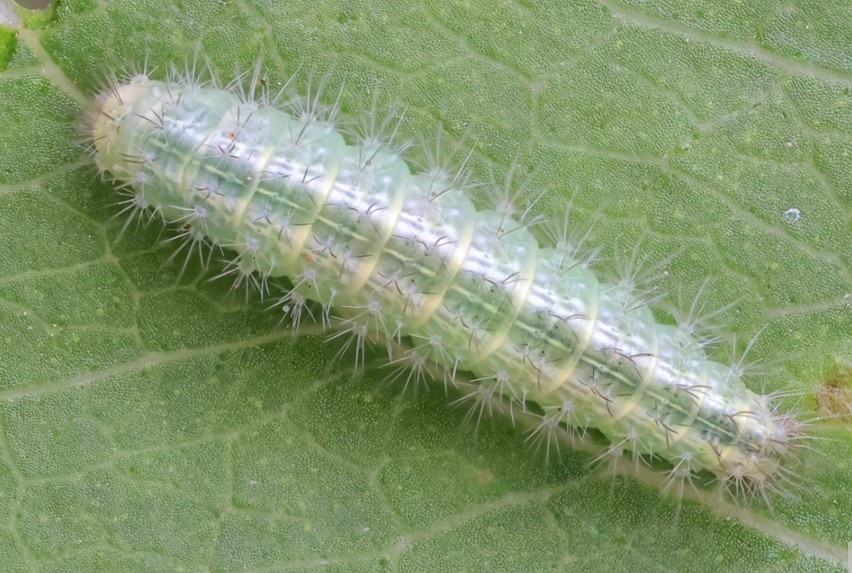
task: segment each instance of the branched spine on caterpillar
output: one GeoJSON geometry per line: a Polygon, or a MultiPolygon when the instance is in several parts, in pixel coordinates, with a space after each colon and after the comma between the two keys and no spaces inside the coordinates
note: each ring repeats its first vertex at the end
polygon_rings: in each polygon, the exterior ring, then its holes
{"type": "Polygon", "coordinates": [[[478,390],[462,399],[474,402],[472,413],[482,415],[497,398],[538,405],[544,413],[538,437],[545,439],[551,427],[595,428],[612,443],[605,455],[661,457],[671,463],[670,481],[689,481],[696,472],[708,471],[736,491],[764,492],[787,479],[783,459],[801,437],[801,424],[793,415],[777,412],[773,396],[750,392],[737,369],[710,359],[689,323],[679,326],[658,323],[625,285],[602,284],[561,233],[552,247],[541,247],[536,237],[508,212],[475,209],[465,192],[464,170],[452,171],[437,162],[414,173],[400,154],[401,148],[373,134],[344,137],[333,113],[324,114],[314,98],[278,103],[254,77],[246,93],[175,75],[163,82],[140,73],[123,83],[117,82],[97,96],[88,125],[96,164],[128,190],[129,221],[148,210],[179,226],[180,249],[192,255],[206,242],[238,253],[224,274],[235,274],[235,284],[251,280],[262,292],[272,277],[287,277],[294,286],[278,303],[297,326],[310,301],[320,304],[325,327],[336,321],[361,362],[368,339],[409,340],[407,350],[392,357],[417,381],[430,369],[441,369],[451,383],[462,370],[471,373],[478,390]]]}

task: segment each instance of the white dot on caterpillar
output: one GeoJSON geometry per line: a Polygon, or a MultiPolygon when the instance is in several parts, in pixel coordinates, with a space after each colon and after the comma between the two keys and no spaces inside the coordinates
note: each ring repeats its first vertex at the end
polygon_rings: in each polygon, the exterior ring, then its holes
{"type": "Polygon", "coordinates": [[[369,333],[369,325],[354,321],[347,321],[348,328],[342,330],[327,337],[326,341],[333,341],[343,336],[350,335],[343,344],[337,354],[337,358],[339,359],[349,352],[350,348],[354,343],[354,349],[355,369],[366,364],[366,344],[369,333]]]}
{"type": "MultiPolygon", "coordinates": [[[[293,284],[293,291],[303,286],[314,289],[316,290],[317,270],[312,267],[307,267],[295,278],[299,279],[293,284]]],[[[312,256],[308,262],[312,262],[313,258],[312,256]]],[[[306,255],[307,260],[308,255],[306,255]]]]}
{"type": "Polygon", "coordinates": [[[173,241],[179,241],[178,246],[169,257],[166,262],[168,263],[175,259],[184,249],[188,249],[179,273],[178,278],[182,277],[194,252],[198,251],[199,261],[203,270],[207,270],[213,250],[213,248],[209,249],[208,255],[205,259],[203,251],[204,246],[207,242],[205,233],[203,229],[190,225],[181,228],[175,236],[165,239],[162,243],[167,244],[173,241]]]}
{"type": "Polygon", "coordinates": [[[225,270],[209,279],[211,281],[226,277],[233,276],[234,280],[229,290],[231,293],[241,287],[240,286],[245,285],[245,295],[247,301],[251,291],[249,287],[252,286],[263,295],[266,291],[267,279],[266,275],[259,275],[254,272],[254,268],[249,260],[241,256],[237,256],[226,264],[225,270]]]}
{"type": "Polygon", "coordinates": [[[143,221],[147,223],[160,213],[159,206],[156,206],[152,212],[147,210],[152,206],[141,189],[135,192],[126,190],[121,193],[130,198],[117,202],[120,209],[117,214],[111,218],[114,219],[125,214],[127,218],[118,235],[119,239],[129,226],[135,222],[138,224],[143,221]]]}
{"type": "Polygon", "coordinates": [[[464,421],[469,421],[476,417],[476,429],[478,429],[482,419],[483,414],[487,411],[489,417],[493,415],[493,409],[498,400],[495,394],[495,390],[494,386],[482,384],[475,387],[473,391],[450,403],[452,405],[472,401],[473,403],[464,417],[464,421]]]}
{"type": "Polygon", "coordinates": [[[140,186],[145,185],[151,181],[151,175],[145,171],[139,169],[133,176],[133,184],[140,186]]]}
{"type": "Polygon", "coordinates": [[[289,318],[293,332],[297,334],[300,326],[303,313],[307,313],[313,320],[313,316],[308,305],[308,299],[301,293],[295,290],[292,290],[277,300],[270,308],[279,308],[283,314],[279,322],[279,326],[285,320],[289,318]]]}
{"type": "Polygon", "coordinates": [[[208,208],[202,205],[196,205],[189,207],[179,207],[178,209],[187,213],[186,215],[174,219],[175,222],[190,221],[200,222],[203,225],[208,215],[208,208]]]}
{"type": "MultiPolygon", "coordinates": [[[[441,364],[451,361],[444,345],[443,338],[440,334],[432,334],[424,337],[423,335],[412,336],[413,347],[405,353],[423,357],[424,361],[424,365],[431,357],[434,368],[439,369],[441,364]]],[[[388,344],[396,343],[396,338],[398,337],[399,325],[395,332],[388,335],[388,344]]]]}
{"type": "Polygon", "coordinates": [[[592,460],[591,465],[606,465],[608,473],[614,477],[618,474],[621,466],[624,461],[626,451],[625,444],[629,442],[625,439],[619,442],[613,443],[605,448],[601,454],[592,460]]]}
{"type": "Polygon", "coordinates": [[[530,442],[535,446],[537,450],[544,444],[545,450],[545,463],[549,463],[551,449],[554,445],[558,456],[560,453],[560,436],[566,432],[561,423],[560,415],[546,415],[541,418],[541,423],[536,426],[525,440],[526,442],[530,442]]]}
{"type": "Polygon", "coordinates": [[[244,250],[252,254],[256,254],[260,249],[261,243],[259,239],[253,236],[249,236],[244,239],[243,246],[244,250]]]}
{"type": "Polygon", "coordinates": [[[677,462],[672,469],[664,472],[666,478],[666,482],[663,488],[664,493],[670,491],[675,484],[677,486],[674,493],[678,501],[675,514],[675,522],[677,522],[681,508],[681,501],[687,484],[692,490],[698,492],[693,479],[696,474],[693,462],[693,455],[689,452],[683,452],[677,462]]]}
{"type": "Polygon", "coordinates": [[[329,235],[322,239],[314,235],[313,240],[317,245],[310,250],[315,254],[323,254],[328,253],[332,257],[336,257],[334,252],[335,238],[333,235],[329,235]]]}
{"type": "Polygon", "coordinates": [[[400,364],[400,366],[386,379],[386,383],[394,383],[402,374],[407,373],[406,379],[401,392],[404,394],[408,391],[409,386],[412,386],[415,395],[422,384],[424,388],[428,388],[428,367],[426,358],[412,349],[399,358],[390,360],[388,366],[400,364]]]}

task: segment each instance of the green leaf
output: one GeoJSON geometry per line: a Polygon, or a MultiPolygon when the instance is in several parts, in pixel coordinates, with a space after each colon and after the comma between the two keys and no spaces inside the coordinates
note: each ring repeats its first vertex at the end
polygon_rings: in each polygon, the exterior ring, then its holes
{"type": "Polygon", "coordinates": [[[562,0],[535,2],[230,1],[69,1],[58,3],[52,22],[0,36],[0,95],[0,570],[9,572],[444,571],[843,570],[852,530],[852,443],[849,414],[852,371],[852,51],[852,14],[845,0],[796,1],[562,0]],[[527,429],[500,417],[474,428],[440,385],[414,396],[385,385],[379,350],[364,372],[353,372],[315,326],[294,339],[254,297],[247,300],[192,268],[182,279],[157,226],[122,229],[114,189],[100,182],[90,158],[77,143],[79,121],[103,78],[117,71],[192,62],[200,53],[224,79],[250,68],[260,55],[275,84],[295,71],[299,88],[324,82],[356,121],[393,104],[407,109],[403,135],[434,141],[440,124],[445,138],[475,146],[471,164],[480,180],[500,182],[513,165],[526,175],[530,200],[546,189],[535,210],[558,220],[565,197],[573,197],[578,226],[593,228],[588,241],[612,261],[626,260],[637,246],[653,262],[675,253],[661,284],[685,308],[709,277],[705,303],[710,310],[737,301],[716,319],[739,338],[738,351],[763,328],[748,357],[775,367],[755,382],[755,389],[795,391],[787,404],[813,423],[789,494],[739,506],[708,491],[686,491],[682,502],[662,491],[663,475],[645,467],[616,478],[588,465],[593,456],[562,447],[549,461],[527,441],[527,429]]]}

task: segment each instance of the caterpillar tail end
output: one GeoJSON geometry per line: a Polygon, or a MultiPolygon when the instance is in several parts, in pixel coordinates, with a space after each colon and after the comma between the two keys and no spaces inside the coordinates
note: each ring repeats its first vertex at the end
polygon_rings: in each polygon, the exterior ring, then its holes
{"type": "Polygon", "coordinates": [[[739,451],[724,466],[726,471],[720,478],[723,484],[738,498],[741,494],[758,494],[768,502],[767,491],[785,491],[788,486],[795,485],[795,476],[787,465],[788,458],[795,453],[800,441],[805,437],[804,431],[805,424],[792,414],[784,414],[773,411],[767,418],[768,424],[762,428],[759,439],[755,440],[756,449],[739,451]]]}

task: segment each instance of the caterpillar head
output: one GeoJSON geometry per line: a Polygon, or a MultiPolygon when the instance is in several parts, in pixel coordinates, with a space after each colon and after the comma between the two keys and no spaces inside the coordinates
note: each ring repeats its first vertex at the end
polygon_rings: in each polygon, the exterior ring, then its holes
{"type": "Polygon", "coordinates": [[[111,171],[118,158],[114,157],[116,153],[116,141],[121,135],[120,127],[122,118],[133,111],[132,106],[127,103],[138,99],[138,93],[150,89],[152,81],[147,74],[135,74],[127,83],[110,82],[109,86],[96,96],[87,114],[85,129],[86,136],[93,148],[95,159],[100,169],[111,171]]]}

